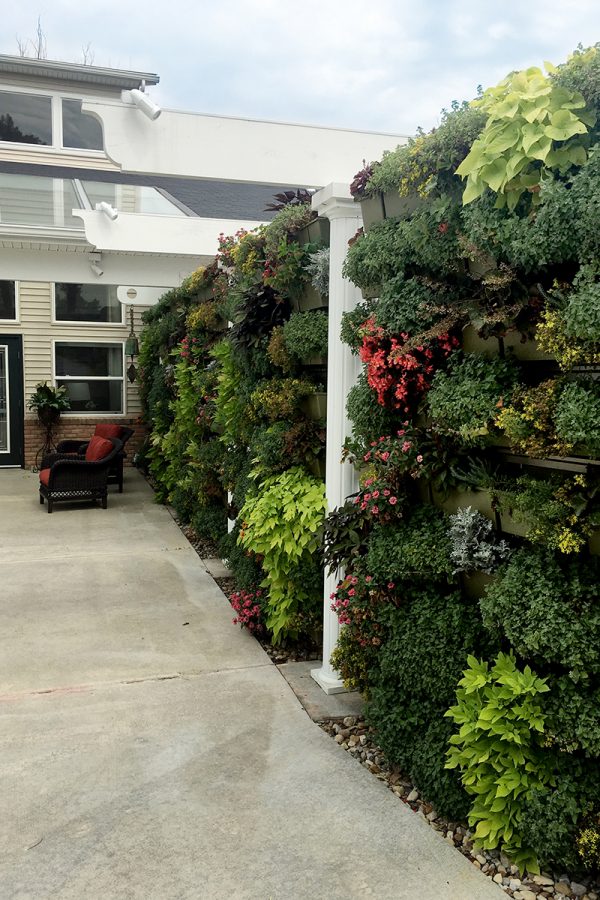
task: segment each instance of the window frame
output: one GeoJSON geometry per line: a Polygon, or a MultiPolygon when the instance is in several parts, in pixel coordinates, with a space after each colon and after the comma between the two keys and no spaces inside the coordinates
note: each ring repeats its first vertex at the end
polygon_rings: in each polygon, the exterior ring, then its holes
{"type": "MultiPolygon", "coordinates": [[[[68,327],[121,328],[125,327],[125,306],[118,300],[121,310],[121,320],[117,322],[97,322],[86,320],[60,320],[56,318],[56,282],[51,282],[51,325],[61,327],[63,326],[68,327]]],[[[106,285],[109,287],[119,287],[116,285],[106,285]]],[[[81,282],[83,284],[90,284],[93,282],[81,282]]],[[[73,283],[81,283],[79,282],[72,282],[73,283]]]]}
{"type": "Polygon", "coordinates": [[[125,340],[100,340],[83,338],[73,339],[57,338],[52,338],[52,382],[54,387],[58,387],[58,382],[73,381],[79,382],[90,381],[120,381],[122,385],[121,399],[122,397],[121,411],[77,410],[66,410],[61,413],[62,416],[113,418],[119,416],[127,416],[127,380],[125,346],[125,340]],[[61,376],[56,373],[56,344],[88,344],[96,346],[103,345],[121,345],[122,357],[122,376],[61,376]]]}
{"type": "Polygon", "coordinates": [[[15,290],[15,317],[10,319],[4,318],[0,318],[0,324],[16,325],[20,325],[20,303],[19,282],[12,279],[1,279],[5,281],[13,281],[15,290]]]}
{"type": "MultiPolygon", "coordinates": [[[[35,153],[58,151],[62,154],[68,154],[89,155],[94,158],[106,158],[105,149],[97,150],[83,148],[65,147],[63,143],[63,128],[62,99],[84,101],[88,99],[80,93],[75,93],[67,91],[45,90],[36,90],[16,84],[8,83],[3,83],[0,89],[3,92],[16,94],[20,93],[40,97],[49,97],[51,102],[51,118],[52,142],[47,145],[42,145],[11,141],[0,141],[0,148],[5,149],[11,147],[28,150],[35,153]]],[[[104,129],[101,124],[103,136],[104,142],[104,129]]]]}

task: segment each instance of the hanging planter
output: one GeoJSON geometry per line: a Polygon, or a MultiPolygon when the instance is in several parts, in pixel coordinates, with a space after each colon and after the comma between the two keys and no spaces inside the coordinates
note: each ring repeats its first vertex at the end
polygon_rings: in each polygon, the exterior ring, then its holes
{"type": "Polygon", "coordinates": [[[305,288],[301,295],[292,299],[292,306],[297,311],[306,311],[316,309],[328,308],[328,296],[320,293],[310,282],[305,288]]]}
{"type": "Polygon", "coordinates": [[[326,420],[327,416],[327,392],[316,392],[305,399],[302,404],[302,408],[307,416],[314,421],[326,420]]]}
{"type": "Polygon", "coordinates": [[[554,361],[555,357],[550,354],[540,350],[536,341],[531,339],[523,341],[520,333],[515,331],[510,333],[499,339],[500,344],[507,356],[509,355],[518,360],[527,361],[554,361]]]}
{"type": "Polygon", "coordinates": [[[479,491],[457,488],[450,491],[445,495],[434,489],[432,493],[433,504],[449,514],[454,514],[460,508],[465,508],[469,507],[480,512],[494,523],[496,519],[494,500],[492,493],[486,490],[477,490],[479,491]]]}
{"type": "Polygon", "coordinates": [[[472,325],[467,325],[462,332],[462,348],[465,353],[480,353],[498,357],[500,350],[499,340],[495,337],[485,338],[480,337],[476,328],[472,325]]]}
{"type": "Polygon", "coordinates": [[[372,226],[385,220],[385,211],[383,203],[383,195],[379,193],[372,196],[362,197],[360,201],[362,218],[364,231],[368,232],[372,226]]]}
{"type": "Polygon", "coordinates": [[[425,199],[415,192],[404,196],[400,195],[396,189],[383,193],[383,203],[386,219],[391,218],[408,218],[418,209],[426,203],[425,199]]]}
{"type": "Polygon", "coordinates": [[[480,599],[483,595],[487,586],[494,580],[494,576],[485,572],[477,571],[478,572],[463,573],[461,578],[465,595],[471,599],[475,600],[480,599]]]}
{"type": "Polygon", "coordinates": [[[318,217],[310,222],[295,234],[294,238],[299,244],[303,245],[308,243],[329,245],[330,237],[330,223],[328,219],[318,217]]]}
{"type": "Polygon", "coordinates": [[[326,474],[326,461],[324,455],[320,455],[307,463],[307,467],[312,474],[316,477],[325,480],[326,474]]]}

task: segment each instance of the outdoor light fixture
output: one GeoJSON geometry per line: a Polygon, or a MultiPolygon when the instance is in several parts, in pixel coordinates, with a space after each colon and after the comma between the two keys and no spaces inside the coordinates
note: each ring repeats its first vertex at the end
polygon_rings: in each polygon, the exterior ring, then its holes
{"type": "Polygon", "coordinates": [[[100,252],[91,252],[88,257],[90,266],[92,272],[98,276],[102,276],[104,271],[102,267],[102,258],[100,252]]]}
{"type": "Polygon", "coordinates": [[[102,201],[95,204],[95,210],[100,211],[106,215],[110,219],[114,221],[118,218],[118,210],[106,201],[102,201]]]}
{"type": "Polygon", "coordinates": [[[139,354],[139,343],[134,330],[134,315],[133,306],[129,306],[130,320],[130,332],[125,344],[125,355],[130,357],[131,361],[127,371],[128,380],[132,383],[135,381],[137,374],[137,370],[134,363],[134,357],[139,354]]]}
{"type": "Polygon", "coordinates": [[[130,92],[131,98],[134,104],[151,120],[156,120],[161,114],[162,109],[150,99],[144,91],[144,86],[142,86],[142,90],[138,89],[132,89],[130,92]]]}

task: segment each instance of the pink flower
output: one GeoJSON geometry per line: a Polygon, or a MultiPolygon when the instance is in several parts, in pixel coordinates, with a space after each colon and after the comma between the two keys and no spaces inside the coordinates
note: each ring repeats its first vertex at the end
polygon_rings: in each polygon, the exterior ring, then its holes
{"type": "Polygon", "coordinates": [[[386,488],[383,492],[384,497],[389,497],[391,492],[390,490],[386,488]]]}
{"type": "Polygon", "coordinates": [[[379,497],[380,492],[377,490],[375,490],[374,492],[373,490],[372,496],[375,500],[376,499],[379,497]]]}
{"type": "Polygon", "coordinates": [[[397,497],[393,496],[392,495],[389,499],[389,503],[392,505],[396,505],[397,503],[397,497]]]}
{"type": "Polygon", "coordinates": [[[356,592],[354,588],[351,588],[348,592],[348,596],[351,597],[355,596],[356,592]]]}
{"type": "Polygon", "coordinates": [[[372,576],[369,575],[365,577],[365,581],[367,584],[371,583],[373,579],[372,576]]]}
{"type": "Polygon", "coordinates": [[[367,501],[369,501],[371,498],[371,493],[366,493],[364,496],[364,500],[367,501]]]}
{"type": "Polygon", "coordinates": [[[402,445],[402,452],[406,453],[410,450],[412,445],[409,441],[405,441],[402,445]]]}
{"type": "Polygon", "coordinates": [[[386,452],[381,453],[381,457],[382,461],[387,462],[388,458],[389,459],[390,454],[388,451],[384,451],[386,452]]]}
{"type": "Polygon", "coordinates": [[[371,452],[367,452],[364,456],[363,458],[365,462],[367,462],[369,461],[371,456],[371,452]]]}
{"type": "Polygon", "coordinates": [[[376,505],[372,507],[371,511],[373,515],[378,515],[379,513],[379,509],[377,505],[376,505]]]}
{"type": "Polygon", "coordinates": [[[395,583],[391,582],[390,581],[387,585],[387,587],[389,590],[393,590],[395,587],[395,583]]]}
{"type": "Polygon", "coordinates": [[[419,454],[416,458],[417,463],[422,463],[423,461],[423,456],[419,454]]]}

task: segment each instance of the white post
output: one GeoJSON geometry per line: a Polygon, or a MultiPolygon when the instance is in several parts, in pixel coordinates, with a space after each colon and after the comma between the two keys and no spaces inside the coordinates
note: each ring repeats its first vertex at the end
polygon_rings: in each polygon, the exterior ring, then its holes
{"type": "MultiPolygon", "coordinates": [[[[360,290],[342,276],[342,268],[348,249],[348,242],[362,224],[360,206],[353,201],[347,184],[333,183],[318,191],[312,198],[312,205],[319,215],[330,220],[330,269],[329,292],[327,419],[326,486],[327,505],[330,511],[343,504],[348,496],[357,490],[358,484],[354,468],[347,462],[341,463],[342,444],[351,431],[351,425],[346,414],[346,400],[350,389],[356,382],[360,369],[359,360],[340,339],[342,313],[353,309],[361,299],[360,290]]],[[[330,663],[330,657],[339,637],[340,627],[337,616],[331,609],[330,595],[336,588],[339,573],[324,576],[323,660],[321,668],[310,671],[313,678],[328,695],[346,691],[342,681],[330,663]]]]}

